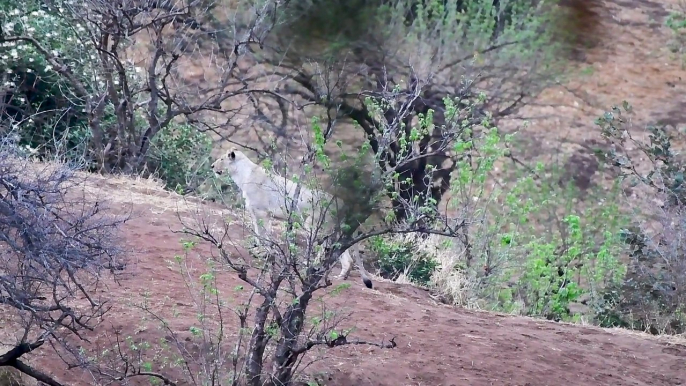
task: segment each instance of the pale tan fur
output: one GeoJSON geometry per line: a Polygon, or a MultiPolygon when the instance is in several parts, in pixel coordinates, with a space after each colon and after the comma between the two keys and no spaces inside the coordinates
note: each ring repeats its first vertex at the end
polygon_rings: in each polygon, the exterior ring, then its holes
{"type": "MultiPolygon", "coordinates": [[[[227,173],[239,188],[245,201],[245,206],[251,217],[254,230],[258,237],[266,235],[271,227],[271,218],[281,221],[287,221],[290,210],[298,184],[275,173],[269,173],[263,168],[252,161],[243,153],[237,149],[232,148],[212,164],[213,171],[218,174],[227,173]]],[[[325,216],[324,225],[331,222],[331,211],[335,209],[339,201],[332,202],[333,196],[321,190],[312,190],[301,184],[298,202],[296,208],[300,215],[306,218],[304,222],[304,228],[308,230],[320,222],[320,216],[323,211],[325,216]]],[[[372,288],[372,282],[362,263],[358,247],[353,246],[341,254],[340,258],[342,269],[338,278],[346,279],[349,274],[353,261],[350,251],[355,255],[355,262],[358,266],[364,283],[368,288],[372,288]]]]}

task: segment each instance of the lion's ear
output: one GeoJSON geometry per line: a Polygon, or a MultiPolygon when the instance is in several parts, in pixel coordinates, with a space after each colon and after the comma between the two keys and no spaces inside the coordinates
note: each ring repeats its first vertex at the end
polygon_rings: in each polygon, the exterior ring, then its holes
{"type": "Polygon", "coordinates": [[[231,151],[229,154],[229,158],[233,160],[236,158],[236,155],[234,151],[231,151]]]}

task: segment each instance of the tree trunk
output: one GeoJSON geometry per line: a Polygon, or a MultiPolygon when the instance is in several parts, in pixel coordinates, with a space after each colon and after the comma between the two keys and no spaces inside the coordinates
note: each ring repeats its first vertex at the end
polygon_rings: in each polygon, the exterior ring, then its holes
{"type": "Polygon", "coordinates": [[[283,318],[281,328],[281,338],[278,342],[273,363],[271,384],[275,386],[289,384],[293,375],[293,366],[304,352],[298,352],[298,338],[303,329],[306,310],[312,293],[306,291],[298,299],[298,303],[289,306],[283,318]]]}
{"type": "Polygon", "coordinates": [[[262,386],[261,377],[263,367],[264,353],[267,341],[267,337],[265,331],[265,327],[270,305],[269,299],[265,298],[261,305],[257,308],[255,318],[255,326],[248,347],[248,355],[246,359],[247,363],[247,372],[246,376],[248,385],[255,386],[262,386]]]}

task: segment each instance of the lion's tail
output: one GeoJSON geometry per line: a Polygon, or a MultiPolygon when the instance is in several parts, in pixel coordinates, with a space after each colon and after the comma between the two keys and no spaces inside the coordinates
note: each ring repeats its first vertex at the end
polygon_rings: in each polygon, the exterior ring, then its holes
{"type": "Polygon", "coordinates": [[[366,277],[363,276],[362,281],[363,279],[363,282],[367,288],[372,289],[373,287],[373,286],[372,282],[370,278],[366,277]]]}
{"type": "Polygon", "coordinates": [[[372,289],[373,287],[372,281],[370,276],[368,272],[366,270],[361,260],[361,258],[359,262],[358,260],[358,264],[361,276],[364,284],[367,288],[372,289]]]}
{"type": "Polygon", "coordinates": [[[367,288],[372,289],[373,287],[371,276],[366,270],[364,266],[358,246],[354,246],[352,251],[354,256],[355,261],[354,262],[358,267],[361,276],[364,284],[367,288]]]}

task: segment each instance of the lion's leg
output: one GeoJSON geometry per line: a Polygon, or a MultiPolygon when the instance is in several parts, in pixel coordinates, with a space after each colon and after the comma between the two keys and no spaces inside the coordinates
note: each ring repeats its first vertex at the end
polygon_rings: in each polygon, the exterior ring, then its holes
{"type": "Polygon", "coordinates": [[[254,241],[255,246],[259,246],[261,243],[260,244],[260,239],[263,233],[261,229],[260,230],[259,220],[254,210],[250,209],[248,211],[252,222],[254,234],[255,234],[254,241]]]}
{"type": "Polygon", "coordinates": [[[355,262],[358,266],[363,282],[367,288],[373,288],[373,285],[370,276],[366,270],[363,263],[359,249],[359,245],[354,245],[356,246],[351,247],[355,255],[355,262]]]}
{"type": "Polygon", "coordinates": [[[255,235],[260,236],[261,230],[260,231],[259,221],[257,217],[253,211],[250,211],[251,220],[252,222],[253,228],[255,235]]]}
{"type": "Polygon", "coordinates": [[[340,257],[342,268],[341,272],[338,278],[345,280],[349,275],[350,271],[352,267],[353,259],[351,255],[351,252],[355,254],[355,262],[358,266],[363,282],[367,288],[372,288],[372,282],[370,276],[365,269],[357,246],[353,246],[343,253],[340,257]]]}
{"type": "Polygon", "coordinates": [[[271,222],[270,218],[268,214],[262,215],[258,215],[258,211],[253,210],[249,210],[251,218],[255,235],[256,246],[263,245],[262,239],[269,236],[271,227],[271,222]]]}
{"type": "Polygon", "coordinates": [[[347,250],[341,254],[339,258],[340,262],[341,262],[342,268],[341,272],[337,278],[340,279],[345,280],[348,276],[352,267],[352,259],[348,251],[347,250]]]}

